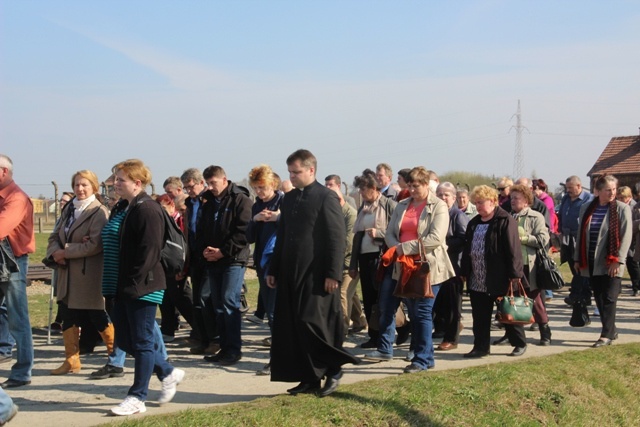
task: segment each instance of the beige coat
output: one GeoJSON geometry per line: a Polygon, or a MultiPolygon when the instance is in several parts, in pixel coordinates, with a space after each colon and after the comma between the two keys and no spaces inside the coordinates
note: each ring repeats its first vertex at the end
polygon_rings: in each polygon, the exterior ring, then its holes
{"type": "MultiPolygon", "coordinates": [[[[447,252],[446,237],[449,225],[449,211],[446,204],[430,192],[427,199],[427,203],[420,216],[418,223],[418,232],[426,251],[426,258],[430,267],[431,281],[434,285],[442,283],[456,275],[447,252]]],[[[398,203],[393,213],[386,231],[385,240],[388,247],[392,247],[400,244],[399,236],[401,223],[408,206],[412,201],[411,197],[398,203]]],[[[419,248],[418,239],[402,243],[402,248],[404,255],[419,254],[419,248]]],[[[399,271],[397,265],[394,271],[394,279],[398,277],[399,271]]]]}
{"type": "Polygon", "coordinates": [[[520,238],[521,244],[526,251],[527,259],[526,263],[529,265],[529,285],[531,290],[537,290],[537,285],[535,263],[537,250],[540,246],[540,241],[547,251],[550,238],[548,230],[545,224],[545,219],[542,214],[528,207],[522,210],[520,216],[524,217],[524,221],[523,228],[526,235],[520,238]]]}
{"type": "Polygon", "coordinates": [[[66,235],[64,229],[68,216],[74,211],[70,209],[64,209],[63,214],[49,238],[47,250],[47,257],[57,250],[64,247],[66,254],[66,266],[62,266],[57,269],[57,302],[64,302],[70,309],[85,309],[104,310],[104,299],[102,295],[101,283],[103,268],[103,252],[101,232],[108,219],[108,210],[96,199],[82,213],[75,221],[66,235]]]}

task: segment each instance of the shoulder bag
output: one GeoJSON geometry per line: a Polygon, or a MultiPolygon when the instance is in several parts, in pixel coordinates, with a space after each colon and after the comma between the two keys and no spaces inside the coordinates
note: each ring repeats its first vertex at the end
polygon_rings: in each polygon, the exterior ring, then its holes
{"type": "Polygon", "coordinates": [[[557,265],[553,259],[548,253],[543,246],[539,247],[536,251],[535,267],[536,271],[536,284],[537,288],[547,290],[559,290],[563,288],[565,284],[564,280],[559,270],[557,265]]]}
{"type": "Polygon", "coordinates": [[[399,298],[434,298],[435,296],[432,289],[429,264],[426,258],[426,250],[421,239],[418,239],[419,250],[420,252],[419,259],[415,260],[415,264],[417,264],[418,268],[412,272],[410,277],[407,282],[403,284],[402,280],[398,280],[393,295],[399,298]]]}
{"type": "Polygon", "coordinates": [[[533,315],[533,300],[527,296],[521,280],[518,281],[519,292],[519,296],[514,296],[513,286],[510,283],[507,295],[497,298],[497,320],[501,323],[506,324],[525,325],[530,324],[535,322],[533,315]]]}

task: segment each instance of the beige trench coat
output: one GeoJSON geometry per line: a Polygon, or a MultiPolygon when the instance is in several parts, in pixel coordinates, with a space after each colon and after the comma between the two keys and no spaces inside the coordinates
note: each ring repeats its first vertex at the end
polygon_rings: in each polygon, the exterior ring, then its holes
{"type": "Polygon", "coordinates": [[[103,252],[101,232],[108,219],[108,209],[95,199],[73,223],[67,234],[64,230],[68,217],[74,209],[64,209],[63,214],[49,238],[46,256],[51,256],[56,250],[64,248],[66,253],[66,266],[62,266],[57,269],[57,302],[64,302],[70,309],[81,309],[104,310],[104,299],[102,295],[101,283],[103,268],[103,252]]]}

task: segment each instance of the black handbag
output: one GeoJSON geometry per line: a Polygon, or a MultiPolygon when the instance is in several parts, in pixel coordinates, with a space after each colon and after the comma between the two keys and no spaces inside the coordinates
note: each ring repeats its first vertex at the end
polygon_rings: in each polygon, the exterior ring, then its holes
{"type": "Polygon", "coordinates": [[[575,327],[583,327],[587,326],[591,323],[587,307],[582,301],[578,301],[574,303],[571,318],[569,322],[570,326],[575,327]]]}
{"type": "MultiPolygon", "coordinates": [[[[559,270],[557,265],[553,259],[548,253],[542,245],[541,247],[536,250],[535,270],[536,268],[536,285],[538,289],[549,290],[560,290],[565,286],[565,282],[559,270]]],[[[537,242],[541,243],[539,238],[537,242]]]]}

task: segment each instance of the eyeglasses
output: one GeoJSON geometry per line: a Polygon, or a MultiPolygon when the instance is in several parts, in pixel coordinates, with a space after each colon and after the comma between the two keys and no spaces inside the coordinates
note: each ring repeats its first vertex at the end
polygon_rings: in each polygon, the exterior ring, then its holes
{"type": "Polygon", "coordinates": [[[507,188],[505,187],[498,187],[497,190],[499,191],[503,191],[507,188]]]}

